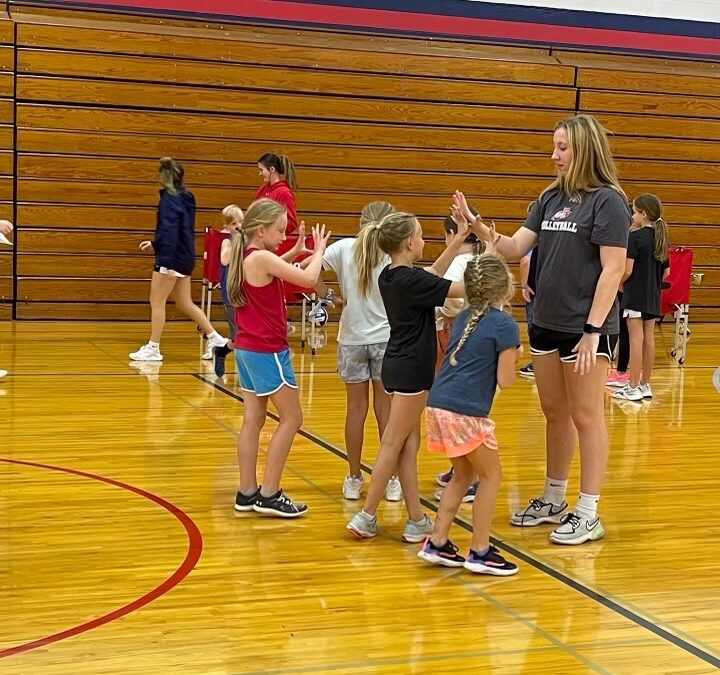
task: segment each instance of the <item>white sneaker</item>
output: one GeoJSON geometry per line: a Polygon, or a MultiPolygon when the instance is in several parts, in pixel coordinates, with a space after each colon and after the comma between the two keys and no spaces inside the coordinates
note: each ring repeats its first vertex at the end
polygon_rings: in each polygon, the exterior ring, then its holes
{"type": "Polygon", "coordinates": [[[640,388],[642,395],[643,399],[649,399],[653,397],[653,394],[650,385],[650,383],[640,384],[640,388]]]}
{"type": "Polygon", "coordinates": [[[138,350],[129,354],[129,358],[134,361],[162,361],[163,357],[158,347],[145,344],[138,350]]]}
{"type": "Polygon", "coordinates": [[[342,492],[344,498],[350,500],[356,500],[360,499],[362,487],[364,483],[364,479],[362,476],[358,477],[355,477],[351,475],[347,475],[344,480],[342,492]]]}
{"type": "Polygon", "coordinates": [[[550,533],[549,537],[550,541],[557,544],[576,545],[589,541],[600,539],[606,534],[598,516],[591,520],[572,512],[568,512],[563,518],[560,525],[550,533]]]}
{"type": "Polygon", "coordinates": [[[628,384],[628,385],[616,391],[612,394],[612,398],[637,402],[641,402],[643,399],[643,394],[640,386],[634,387],[628,384]]]}
{"type": "Polygon", "coordinates": [[[567,511],[568,505],[565,501],[560,505],[556,505],[549,502],[544,502],[542,497],[531,498],[528,506],[513,514],[510,521],[513,526],[528,527],[536,526],[542,523],[560,523],[562,518],[567,511]]]}
{"type": "Polygon", "coordinates": [[[4,377],[8,375],[8,371],[3,369],[0,369],[0,378],[4,377]]]}
{"type": "Polygon", "coordinates": [[[204,360],[213,360],[213,349],[216,347],[226,346],[228,339],[218,335],[217,337],[207,339],[205,352],[203,353],[202,358],[204,360]]]}
{"type": "Polygon", "coordinates": [[[402,501],[403,497],[402,488],[398,476],[392,476],[386,485],[385,496],[386,500],[390,502],[397,502],[402,501]]]}

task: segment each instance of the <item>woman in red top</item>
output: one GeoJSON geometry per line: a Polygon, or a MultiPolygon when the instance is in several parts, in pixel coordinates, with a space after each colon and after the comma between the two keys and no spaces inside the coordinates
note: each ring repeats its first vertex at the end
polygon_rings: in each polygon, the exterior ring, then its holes
{"type": "Polygon", "coordinates": [[[258,167],[263,183],[256,192],[256,199],[269,198],[282,204],[287,209],[287,224],[286,237],[292,237],[298,228],[295,193],[298,188],[297,178],[293,162],[284,155],[277,155],[273,153],[265,153],[258,159],[258,167]]]}
{"type": "Polygon", "coordinates": [[[280,478],[294,437],[302,423],[302,412],[288,348],[284,296],[284,282],[313,287],[318,281],[322,267],[322,258],[330,232],[326,234],[324,226],[313,227],[314,250],[304,270],[290,263],[304,251],[304,226],[300,227],[296,245],[283,255],[276,255],[276,248],[286,239],[287,213],[284,206],[270,199],[260,199],[252,203],[245,213],[239,236],[233,238],[227,277],[228,300],[236,307],[235,354],[239,381],[244,393],[245,409],[237,446],[241,484],[235,500],[235,510],[252,511],[288,518],[298,517],[307,510],[307,505],[293,502],[280,488],[280,478]],[[279,423],[269,443],[262,486],[257,483],[257,460],[260,434],[265,423],[268,398],[273,402],[279,417],[279,423]]]}

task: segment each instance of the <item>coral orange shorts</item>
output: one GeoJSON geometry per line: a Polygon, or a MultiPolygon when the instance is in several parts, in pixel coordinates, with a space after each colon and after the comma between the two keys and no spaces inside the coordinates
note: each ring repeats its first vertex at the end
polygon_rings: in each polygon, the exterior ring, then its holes
{"type": "Polygon", "coordinates": [[[495,424],[490,418],[465,415],[437,408],[427,407],[426,412],[427,446],[430,451],[444,453],[449,457],[457,457],[469,454],[481,445],[493,450],[498,450],[498,445],[494,433],[495,424]]]}

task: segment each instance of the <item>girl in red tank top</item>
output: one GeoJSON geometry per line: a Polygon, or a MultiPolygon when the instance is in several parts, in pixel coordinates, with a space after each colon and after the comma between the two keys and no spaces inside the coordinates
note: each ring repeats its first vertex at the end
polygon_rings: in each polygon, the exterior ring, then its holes
{"type": "Polygon", "coordinates": [[[293,439],[302,422],[302,413],[287,340],[283,282],[312,287],[317,283],[322,267],[322,258],[330,233],[318,225],[313,228],[314,250],[304,270],[290,263],[304,251],[304,223],[299,226],[300,236],[295,246],[281,256],[274,252],[286,238],[287,214],[285,207],[272,199],[258,199],[246,211],[240,235],[233,239],[227,278],[228,298],[236,308],[235,356],[239,381],[244,393],[245,409],[237,446],[240,480],[234,508],[239,511],[253,511],[293,519],[308,510],[306,505],[295,502],[280,489],[280,479],[293,439]],[[268,399],[272,400],[279,417],[279,423],[269,443],[262,485],[257,483],[257,460],[260,434],[265,422],[268,399]]]}

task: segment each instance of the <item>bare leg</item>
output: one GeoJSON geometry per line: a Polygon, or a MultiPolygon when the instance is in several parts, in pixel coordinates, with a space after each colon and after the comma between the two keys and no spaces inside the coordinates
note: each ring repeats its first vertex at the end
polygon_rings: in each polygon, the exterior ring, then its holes
{"type": "Polygon", "coordinates": [[[637,387],[640,382],[640,372],[642,364],[643,354],[643,323],[641,318],[626,318],[625,321],[627,322],[630,345],[630,356],[628,372],[629,372],[630,384],[633,387],[637,387]]]}
{"type": "Polygon", "coordinates": [[[269,397],[276,409],[280,420],[268,446],[266,463],[261,494],[266,497],[275,494],[280,488],[281,475],[294,438],[303,421],[303,416],[300,404],[298,389],[283,385],[280,389],[269,397]]]}
{"type": "Polygon", "coordinates": [[[454,471],[451,479],[444,491],[439,505],[431,537],[433,544],[439,547],[445,544],[449,536],[449,531],[464,496],[470,484],[474,479],[474,470],[466,455],[451,459],[454,471]]]}
{"type": "Polygon", "coordinates": [[[364,427],[369,407],[369,381],[355,383],[345,383],[346,397],[345,443],[348,456],[349,474],[357,478],[361,477],[361,457],[364,438],[364,427]]]}
{"type": "Polygon", "coordinates": [[[546,471],[547,477],[559,480],[567,480],[576,444],[576,430],[571,416],[562,363],[557,352],[541,355],[533,355],[533,364],[541,406],[546,420],[546,454],[547,464],[546,471]]]}
{"type": "Polygon", "coordinates": [[[471,541],[471,548],[476,551],[482,551],[490,545],[490,531],[498,492],[502,477],[502,470],[497,450],[493,450],[482,445],[467,456],[479,478],[479,485],[473,505],[473,531],[471,541]]]}
{"type": "Polygon", "coordinates": [[[150,296],[149,298],[151,306],[151,332],[150,341],[157,343],[160,342],[166,319],[166,303],[169,296],[172,293],[178,278],[163,274],[154,271],[151,280],[150,296]]]}
{"type": "Polygon", "coordinates": [[[240,491],[246,495],[250,495],[257,491],[257,459],[259,448],[259,437],[266,420],[267,397],[258,397],[253,393],[243,390],[244,406],[243,422],[237,439],[237,454],[240,477],[240,491]]]}
{"type": "Polygon", "coordinates": [[[579,437],[581,478],[580,491],[589,494],[600,494],[608,461],[609,443],[605,417],[604,384],[606,379],[609,362],[606,358],[599,356],[596,364],[588,374],[580,375],[574,372],[574,364],[568,363],[563,366],[570,404],[570,412],[579,437]]]}
{"type": "Polygon", "coordinates": [[[419,494],[417,460],[420,443],[420,422],[418,417],[415,427],[410,433],[405,441],[397,463],[397,470],[409,518],[415,521],[421,520],[424,514],[420,503],[419,494]]]}
{"type": "Polygon", "coordinates": [[[389,418],[391,403],[391,396],[385,390],[380,380],[372,379],[373,403],[373,409],[377,424],[379,436],[381,439],[389,418]]]}
{"type": "Polygon", "coordinates": [[[642,375],[641,380],[644,383],[649,383],[653,372],[655,357],[655,319],[643,321],[642,375]]]}
{"type": "Polygon", "coordinates": [[[213,333],[214,329],[207,317],[197,305],[193,302],[191,294],[191,281],[190,277],[184,277],[178,279],[173,295],[173,299],[178,309],[190,319],[207,335],[213,333]]]}
{"type": "Polygon", "coordinates": [[[381,440],[380,448],[374,465],[372,478],[368,491],[363,509],[367,514],[374,515],[384,493],[387,482],[396,470],[398,464],[398,460],[408,438],[414,431],[418,432],[419,420],[426,403],[428,391],[412,395],[393,394],[392,398],[389,419],[381,440]]]}

